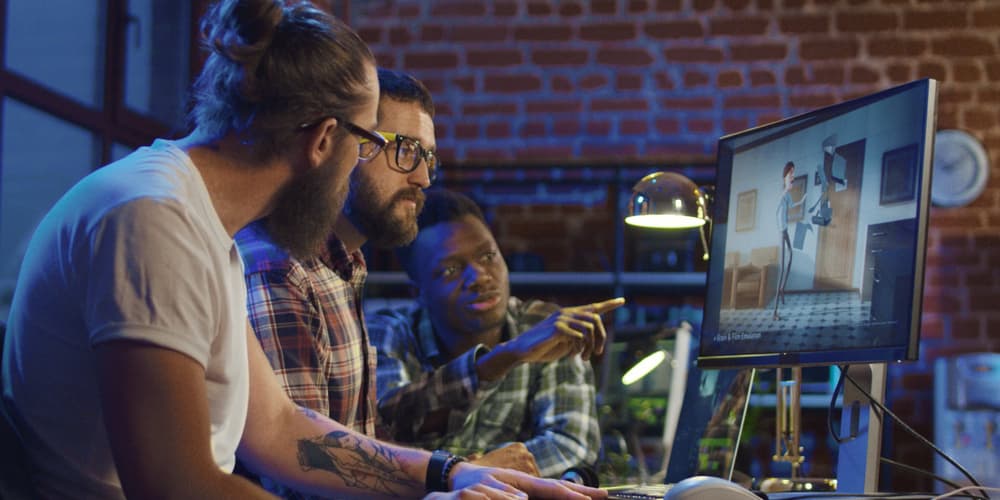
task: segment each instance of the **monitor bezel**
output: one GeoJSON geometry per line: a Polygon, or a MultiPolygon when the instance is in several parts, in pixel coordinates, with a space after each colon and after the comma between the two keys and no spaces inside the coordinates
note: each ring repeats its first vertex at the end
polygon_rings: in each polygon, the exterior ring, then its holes
{"type": "MultiPolygon", "coordinates": [[[[892,346],[836,350],[813,350],[794,352],[770,352],[735,354],[704,354],[706,342],[700,342],[696,362],[699,367],[715,369],[728,368],[767,368],[797,366],[820,366],[913,361],[918,359],[928,223],[929,218],[933,151],[937,112],[937,82],[932,79],[921,79],[750,129],[726,135],[719,139],[717,152],[717,187],[731,179],[721,179],[723,161],[731,162],[735,148],[727,145],[735,140],[773,131],[763,137],[773,138],[773,134],[788,134],[787,128],[797,129],[816,123],[826,121],[864,106],[916,88],[926,88],[926,106],[922,160],[918,166],[920,172],[916,215],[916,246],[913,289],[911,297],[910,326],[906,343],[892,346]]],[[[721,288],[722,278],[715,273],[724,273],[724,265],[710,263],[706,276],[706,310],[713,302],[721,307],[721,289],[719,300],[715,301],[707,296],[715,278],[721,288]]],[[[717,221],[720,213],[727,213],[729,200],[720,196],[723,191],[717,189],[712,215],[717,221]]],[[[712,234],[711,255],[724,255],[725,249],[712,234]]],[[[712,232],[728,229],[726,225],[713,224],[712,232]]],[[[700,332],[703,340],[709,334],[704,321],[700,332]]]]}

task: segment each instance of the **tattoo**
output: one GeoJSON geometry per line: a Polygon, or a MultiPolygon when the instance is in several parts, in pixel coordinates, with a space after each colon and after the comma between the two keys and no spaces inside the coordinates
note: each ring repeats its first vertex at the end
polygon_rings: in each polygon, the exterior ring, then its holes
{"type": "MultiPolygon", "coordinates": [[[[354,435],[344,431],[335,431],[322,436],[298,440],[298,459],[303,471],[322,470],[338,475],[348,487],[395,496],[411,495],[415,491],[423,491],[423,481],[416,481],[406,475],[396,453],[384,445],[370,438],[354,435]]],[[[309,418],[314,418],[316,414],[304,409],[309,418]]]]}

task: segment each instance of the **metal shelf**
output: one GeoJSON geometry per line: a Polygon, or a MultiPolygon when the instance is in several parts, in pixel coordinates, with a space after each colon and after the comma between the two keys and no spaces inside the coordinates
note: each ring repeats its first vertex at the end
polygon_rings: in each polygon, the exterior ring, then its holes
{"type": "MultiPolygon", "coordinates": [[[[617,275],[611,272],[512,272],[509,276],[511,286],[540,286],[557,287],[590,286],[613,287],[617,285],[629,287],[670,287],[678,292],[698,292],[705,288],[705,273],[699,272],[627,272],[617,275]]],[[[404,272],[370,272],[368,278],[368,283],[375,285],[406,285],[410,280],[404,272]]]]}

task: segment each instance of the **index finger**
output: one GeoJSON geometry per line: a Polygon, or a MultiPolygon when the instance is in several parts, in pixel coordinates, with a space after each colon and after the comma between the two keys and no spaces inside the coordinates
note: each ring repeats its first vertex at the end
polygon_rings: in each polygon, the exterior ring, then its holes
{"type": "Polygon", "coordinates": [[[601,314],[618,308],[625,304],[625,297],[618,297],[616,298],[610,299],[600,302],[593,303],[583,307],[597,314],[601,314]]]}

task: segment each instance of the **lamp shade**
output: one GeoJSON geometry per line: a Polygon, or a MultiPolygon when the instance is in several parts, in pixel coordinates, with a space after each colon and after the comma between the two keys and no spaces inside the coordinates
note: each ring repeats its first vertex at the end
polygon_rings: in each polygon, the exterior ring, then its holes
{"type": "Polygon", "coordinates": [[[655,172],[644,177],[634,186],[628,207],[628,214],[625,219],[625,223],[636,226],[655,228],[691,228],[703,226],[708,218],[704,193],[694,182],[682,175],[670,172],[655,172]]]}

